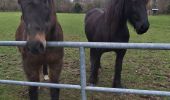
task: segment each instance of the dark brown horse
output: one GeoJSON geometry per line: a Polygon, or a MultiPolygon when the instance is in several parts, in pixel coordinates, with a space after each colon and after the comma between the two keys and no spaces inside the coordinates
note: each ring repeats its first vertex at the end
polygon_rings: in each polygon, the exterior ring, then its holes
{"type": "MultiPolygon", "coordinates": [[[[95,8],[87,12],[85,20],[85,30],[87,38],[89,42],[125,42],[125,43],[129,41],[129,30],[128,32],[127,22],[129,21],[134,27],[138,34],[142,34],[148,31],[149,25],[146,7],[148,0],[110,0],[109,4],[107,8],[103,10],[95,8]]],[[[101,67],[100,62],[101,57],[103,53],[111,51],[115,51],[116,52],[116,56],[115,73],[112,86],[117,88],[121,88],[121,78],[122,64],[125,53],[126,53],[126,49],[103,49],[93,48],[95,49],[90,49],[91,73],[90,78],[90,84],[92,85],[96,85],[98,80],[98,69],[101,67]]]]}
{"type": "MultiPolygon", "coordinates": [[[[22,56],[23,63],[23,67],[28,80],[32,82],[39,82],[40,80],[40,75],[42,71],[42,66],[44,65],[48,65],[50,82],[53,83],[57,83],[59,82],[59,78],[61,71],[63,63],[63,48],[58,48],[46,47],[46,41],[63,41],[63,34],[62,29],[56,18],[55,6],[54,5],[54,0],[18,0],[18,4],[19,3],[21,7],[22,13],[21,21],[16,33],[16,40],[19,41],[27,41],[27,45],[23,47],[19,47],[19,50],[22,56]]],[[[29,96],[30,100],[38,100],[38,87],[34,87],[30,86],[29,89],[29,96]]],[[[51,100],[58,100],[59,98],[59,89],[51,88],[50,91],[51,96],[51,100]]]]}

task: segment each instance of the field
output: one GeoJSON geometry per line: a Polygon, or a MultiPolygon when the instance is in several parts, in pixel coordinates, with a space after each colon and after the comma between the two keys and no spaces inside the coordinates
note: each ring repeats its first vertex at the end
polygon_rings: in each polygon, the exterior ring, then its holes
{"type": "MultiPolygon", "coordinates": [[[[170,51],[143,50],[128,50],[128,51],[124,60],[122,76],[122,83],[128,88],[138,89],[159,90],[165,90],[170,91],[170,51]]],[[[141,43],[143,42],[148,43],[170,43],[170,16],[160,15],[162,16],[149,16],[150,24],[151,24],[150,29],[146,34],[142,35],[137,35],[131,26],[130,27],[131,37],[130,42],[134,42],[141,43]]],[[[17,80],[26,80],[22,68],[20,55],[15,47],[0,47],[0,79],[17,80]]],[[[58,14],[58,19],[61,24],[64,31],[64,35],[65,41],[87,41],[84,34],[83,24],[84,14],[58,14]]],[[[63,71],[60,79],[60,83],[73,84],[80,84],[79,71],[79,50],[71,48],[65,48],[65,54],[63,71]]],[[[0,13],[0,41],[15,40],[15,31],[19,23],[20,17],[20,13],[9,12],[7,13],[0,13]]],[[[92,100],[92,98],[95,100],[156,100],[162,100],[162,99],[166,100],[170,99],[170,98],[166,97],[145,96],[135,95],[130,95],[116,94],[106,93],[88,92],[88,100],[92,100]]],[[[112,78],[114,73],[114,66],[115,56],[114,52],[110,52],[103,55],[102,60],[102,69],[100,74],[100,78],[98,86],[107,87],[111,87],[112,78]]],[[[28,98],[27,87],[22,86],[0,85],[0,100],[27,100],[28,98]]],[[[61,100],[80,100],[80,91],[76,90],[62,89],[61,94],[61,100]]],[[[40,94],[40,100],[49,100],[49,92],[47,88],[42,88],[40,94]]],[[[89,49],[86,49],[87,80],[89,77],[90,70],[89,63],[89,49]]]]}

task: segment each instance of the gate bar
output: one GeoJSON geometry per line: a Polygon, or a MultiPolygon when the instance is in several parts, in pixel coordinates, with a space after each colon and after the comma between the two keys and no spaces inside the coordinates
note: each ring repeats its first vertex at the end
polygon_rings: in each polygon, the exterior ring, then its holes
{"type": "MultiPolygon", "coordinates": [[[[79,85],[60,84],[44,83],[30,82],[20,81],[4,80],[0,80],[0,83],[3,84],[8,84],[30,86],[40,86],[44,87],[61,88],[80,89],[81,89],[82,96],[82,100],[86,100],[87,99],[86,94],[86,90],[92,91],[105,92],[121,93],[132,94],[150,95],[161,96],[170,96],[170,92],[164,91],[143,90],[131,89],[124,89],[112,88],[98,87],[94,87],[86,86],[86,77],[85,58],[85,53],[84,48],[100,48],[125,49],[143,49],[162,50],[170,50],[170,44],[168,43],[164,44],[166,43],[113,43],[95,42],[56,42],[49,42],[48,41],[47,46],[52,47],[71,47],[80,48],[80,60],[81,66],[80,64],[81,71],[80,69],[81,77],[81,86],[79,85]]],[[[24,46],[26,43],[26,41],[0,41],[0,46],[24,46]]]]}
{"type": "Polygon", "coordinates": [[[59,84],[49,83],[35,82],[31,82],[21,81],[5,80],[0,80],[0,84],[4,84],[15,85],[30,86],[38,86],[43,87],[58,88],[73,89],[81,89],[81,86],[79,85],[63,84],[59,84]]]}
{"type": "Polygon", "coordinates": [[[80,47],[80,72],[81,80],[80,78],[81,82],[81,91],[82,99],[80,100],[87,100],[86,91],[86,73],[85,60],[85,51],[83,47],[80,47]]]}
{"type": "MultiPolygon", "coordinates": [[[[162,91],[146,90],[129,89],[125,89],[113,88],[97,87],[93,87],[87,86],[85,89],[88,91],[104,92],[116,93],[131,94],[145,95],[160,96],[170,96],[170,92],[162,91]]],[[[0,84],[6,84],[15,85],[30,86],[37,86],[44,87],[59,88],[74,89],[81,89],[81,86],[77,85],[61,84],[44,83],[30,82],[20,81],[4,80],[0,80],[0,84]]]]}
{"type": "Polygon", "coordinates": [[[87,85],[86,90],[91,91],[101,92],[105,92],[110,93],[108,92],[113,93],[118,93],[123,94],[121,93],[126,94],[134,94],[143,95],[158,96],[170,96],[170,92],[165,91],[161,91],[147,90],[132,89],[126,89],[116,88],[112,88],[98,87],[92,87],[88,86],[87,85]]]}
{"type": "MultiPolygon", "coordinates": [[[[170,43],[118,43],[108,42],[110,43],[104,42],[47,42],[47,46],[52,47],[71,47],[78,48],[82,47],[89,48],[108,48],[112,49],[110,48],[119,49],[145,49],[160,50],[170,50],[170,43]]],[[[27,43],[24,41],[0,41],[0,46],[23,46],[27,43]]]]}

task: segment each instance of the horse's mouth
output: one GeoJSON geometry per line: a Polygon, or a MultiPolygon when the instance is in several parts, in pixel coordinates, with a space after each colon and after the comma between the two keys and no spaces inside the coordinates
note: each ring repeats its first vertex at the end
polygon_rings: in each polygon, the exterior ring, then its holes
{"type": "Polygon", "coordinates": [[[137,34],[141,35],[145,33],[146,33],[147,30],[136,30],[137,34]]]}
{"type": "Polygon", "coordinates": [[[146,22],[144,23],[140,25],[140,24],[135,26],[136,32],[139,34],[143,34],[147,32],[150,26],[149,22],[146,22]]]}
{"type": "Polygon", "coordinates": [[[147,32],[148,30],[148,28],[144,29],[141,28],[136,30],[137,34],[141,35],[147,32]]]}
{"type": "Polygon", "coordinates": [[[31,48],[33,49],[28,49],[29,52],[34,55],[44,54],[45,53],[45,49],[41,49],[31,48]]]}
{"type": "Polygon", "coordinates": [[[30,53],[35,55],[44,54],[46,50],[46,45],[42,44],[44,43],[38,42],[27,42],[26,47],[27,51],[31,52],[30,53]]]}
{"type": "Polygon", "coordinates": [[[146,33],[148,31],[149,27],[149,25],[143,25],[141,26],[136,28],[136,32],[140,35],[146,33]]]}

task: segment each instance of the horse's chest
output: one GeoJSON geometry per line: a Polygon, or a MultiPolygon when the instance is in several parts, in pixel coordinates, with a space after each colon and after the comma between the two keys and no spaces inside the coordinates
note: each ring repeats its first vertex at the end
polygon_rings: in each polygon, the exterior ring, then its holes
{"type": "Polygon", "coordinates": [[[56,63],[60,60],[62,59],[64,54],[63,55],[63,50],[60,50],[57,52],[58,51],[54,52],[56,51],[48,52],[47,52],[45,57],[45,61],[50,64],[51,63],[56,63]]]}

